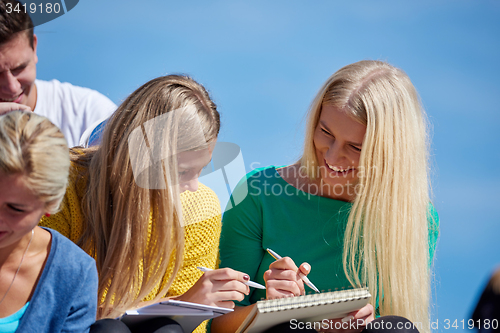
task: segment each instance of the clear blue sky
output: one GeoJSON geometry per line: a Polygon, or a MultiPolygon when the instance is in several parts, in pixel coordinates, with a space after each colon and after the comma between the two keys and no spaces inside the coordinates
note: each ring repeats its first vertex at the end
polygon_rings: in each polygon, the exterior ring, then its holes
{"type": "Polygon", "coordinates": [[[494,267],[500,263],[500,133],[500,2],[496,0],[452,1],[200,1],[111,1],[82,0],[74,9],[62,16],[35,29],[39,39],[38,79],[57,79],[96,89],[108,96],[117,104],[132,91],[148,80],[167,73],[187,73],[205,85],[210,91],[222,114],[221,140],[237,143],[241,148],[248,172],[252,166],[281,165],[293,162],[299,156],[303,137],[304,115],[315,93],[325,79],[342,66],[363,59],[385,60],[405,70],[416,85],[433,126],[432,143],[434,204],[440,214],[441,235],[436,254],[434,284],[435,294],[433,310],[434,318],[440,320],[439,331],[444,331],[443,320],[468,319],[479,292],[494,267]]]}

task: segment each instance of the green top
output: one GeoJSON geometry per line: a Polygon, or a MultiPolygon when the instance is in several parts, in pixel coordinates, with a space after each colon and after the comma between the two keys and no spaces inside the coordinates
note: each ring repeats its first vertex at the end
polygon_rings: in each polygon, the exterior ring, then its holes
{"type": "MultiPolygon", "coordinates": [[[[234,207],[226,210],[223,217],[220,247],[220,267],[228,267],[248,274],[252,281],[264,284],[263,274],[274,260],[265,249],[270,248],[283,257],[291,257],[297,265],[307,261],[312,268],[308,276],[312,283],[321,291],[325,291],[352,287],[344,274],[342,262],[344,231],[352,204],[351,203],[313,195],[300,190],[285,181],[277,172],[275,166],[256,169],[249,173],[238,185],[233,192],[231,202],[237,199],[242,200],[234,207]]],[[[433,257],[438,235],[438,221],[437,214],[432,207],[432,214],[435,222],[429,229],[430,258],[433,257]]],[[[249,305],[267,297],[265,290],[251,288],[250,295],[237,305],[249,305]]],[[[306,293],[313,292],[306,286],[306,293]]]]}

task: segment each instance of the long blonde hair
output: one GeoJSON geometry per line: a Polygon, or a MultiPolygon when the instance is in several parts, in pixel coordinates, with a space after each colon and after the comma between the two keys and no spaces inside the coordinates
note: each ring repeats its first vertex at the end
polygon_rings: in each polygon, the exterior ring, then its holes
{"type": "Polygon", "coordinates": [[[420,104],[417,92],[406,74],[401,70],[381,61],[361,61],[344,67],[331,76],[323,86],[312,104],[308,120],[304,152],[300,161],[310,178],[314,179],[317,175],[318,162],[316,158],[313,136],[320,116],[322,105],[330,105],[346,111],[353,119],[367,126],[359,163],[359,182],[345,231],[343,261],[345,273],[353,286],[368,285],[373,297],[372,302],[374,307],[378,300],[380,315],[399,315],[421,324],[424,331],[428,328],[430,283],[428,229],[429,197],[430,185],[428,171],[428,140],[426,115],[420,104]]]}
{"type": "Polygon", "coordinates": [[[182,226],[182,213],[180,204],[175,154],[180,151],[200,149],[199,140],[192,140],[191,120],[196,118],[202,130],[206,145],[216,139],[220,128],[219,114],[205,89],[188,76],[169,75],[151,80],[132,93],[120,106],[105,125],[101,146],[73,152],[73,161],[84,168],[89,179],[82,207],[84,214],[84,232],[77,244],[95,257],[99,274],[99,300],[104,301],[101,305],[101,317],[114,317],[135,306],[161,284],[165,285],[158,293],[157,299],[165,296],[182,262],[184,240],[182,226]],[[156,127],[154,134],[146,127],[157,119],[175,112],[176,116],[156,127]],[[163,281],[167,269],[171,272],[169,281],[163,281]],[[172,261],[176,262],[172,270],[168,263],[172,261]]]}
{"type": "Polygon", "coordinates": [[[28,186],[38,198],[44,202],[46,211],[52,214],[57,212],[66,190],[70,163],[68,146],[64,136],[59,129],[46,118],[30,112],[15,111],[4,115],[0,116],[0,171],[6,174],[22,174],[26,176],[28,186]]]}

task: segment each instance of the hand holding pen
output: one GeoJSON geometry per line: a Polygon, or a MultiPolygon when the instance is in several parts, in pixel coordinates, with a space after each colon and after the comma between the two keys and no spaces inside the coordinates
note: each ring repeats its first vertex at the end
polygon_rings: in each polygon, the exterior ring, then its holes
{"type": "MultiPolygon", "coordinates": [[[[258,283],[249,280],[243,283],[247,285],[247,286],[259,289],[266,289],[266,287],[258,283]]],[[[208,268],[199,266],[196,268],[203,272],[209,272],[214,270],[209,268],[208,268]]]]}
{"type": "Polygon", "coordinates": [[[270,249],[267,249],[268,253],[277,260],[271,264],[268,271],[265,272],[264,277],[267,288],[267,298],[274,298],[286,296],[297,296],[305,294],[304,283],[306,283],[309,287],[319,293],[319,291],[306,276],[310,271],[311,267],[308,263],[304,263],[297,267],[291,258],[287,257],[283,258],[275,252],[270,249]]]}
{"type": "Polygon", "coordinates": [[[181,295],[175,297],[174,299],[213,306],[229,308],[234,308],[235,304],[234,301],[242,301],[245,296],[249,294],[250,290],[247,284],[251,279],[247,274],[227,268],[213,270],[204,268],[197,268],[205,272],[200,278],[188,291],[181,295]]]}

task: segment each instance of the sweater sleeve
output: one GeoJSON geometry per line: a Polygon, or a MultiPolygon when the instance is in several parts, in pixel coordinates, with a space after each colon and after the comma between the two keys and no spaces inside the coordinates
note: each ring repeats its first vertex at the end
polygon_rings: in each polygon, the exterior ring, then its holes
{"type": "MultiPolygon", "coordinates": [[[[168,291],[168,296],[175,296],[180,295],[186,292],[196,283],[203,273],[196,266],[202,266],[213,269],[218,268],[218,256],[221,225],[221,212],[219,200],[214,192],[210,189],[201,183],[197,192],[185,192],[181,194],[181,200],[183,211],[185,230],[185,242],[183,262],[171,286],[168,291]]],[[[192,333],[202,333],[206,332],[206,326],[208,321],[204,321],[192,333]]],[[[170,276],[171,270],[169,269],[165,277],[170,276]]]]}
{"type": "Polygon", "coordinates": [[[201,266],[214,269],[218,267],[218,254],[221,225],[221,213],[219,200],[213,191],[201,183],[197,192],[185,192],[181,194],[181,201],[182,203],[185,227],[185,246],[182,266],[177,274],[171,287],[168,292],[169,296],[181,295],[191,288],[202,275],[203,273],[197,269],[197,266],[201,266]]]}

